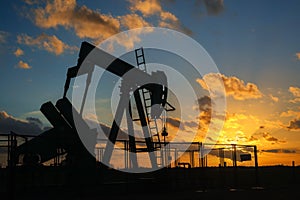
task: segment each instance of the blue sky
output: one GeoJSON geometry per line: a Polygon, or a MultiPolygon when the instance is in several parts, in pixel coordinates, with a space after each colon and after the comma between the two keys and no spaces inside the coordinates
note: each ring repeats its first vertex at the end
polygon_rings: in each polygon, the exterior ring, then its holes
{"type": "MultiPolygon", "coordinates": [[[[192,31],[191,37],[200,43],[212,57],[218,66],[220,71],[225,74],[238,76],[243,80],[257,83],[263,87],[276,87],[287,88],[298,83],[297,76],[299,72],[299,64],[295,55],[299,50],[300,36],[300,28],[298,24],[300,17],[298,13],[300,6],[298,1],[288,1],[284,3],[280,1],[229,1],[224,1],[224,9],[217,14],[208,14],[203,3],[177,1],[171,2],[162,2],[164,9],[176,15],[183,25],[192,31]]],[[[6,33],[6,42],[1,45],[1,57],[2,61],[1,78],[2,83],[11,82],[9,87],[5,84],[1,84],[1,91],[9,90],[1,100],[2,109],[7,110],[6,105],[11,113],[18,116],[25,112],[37,109],[40,103],[53,96],[58,97],[61,93],[66,67],[76,63],[77,51],[67,52],[57,56],[46,51],[17,43],[17,35],[25,34],[35,37],[43,33],[50,35],[54,34],[61,40],[67,44],[79,48],[80,44],[85,38],[77,38],[71,28],[67,30],[61,26],[47,29],[37,27],[32,20],[33,16],[31,12],[37,5],[29,5],[22,1],[6,1],[1,8],[1,31],[6,33]],[[20,70],[15,68],[19,60],[25,60],[33,68],[29,70],[20,70]],[[19,46],[25,53],[22,57],[16,58],[13,53],[19,46]],[[20,106],[21,102],[27,106],[20,106]]],[[[129,13],[129,3],[125,1],[113,1],[115,3],[87,1],[77,1],[78,6],[85,5],[92,10],[98,10],[102,13],[114,16],[121,16],[129,13]]]]}
{"type": "MultiPolygon", "coordinates": [[[[24,119],[29,116],[43,118],[38,112],[41,105],[47,101],[55,101],[62,97],[64,82],[67,68],[76,64],[79,49],[82,41],[98,42],[115,33],[133,28],[149,25],[171,28],[187,34],[202,45],[214,60],[224,78],[228,92],[228,116],[232,117],[224,131],[233,132],[242,131],[245,137],[249,138],[260,131],[259,126],[265,126],[270,128],[265,132],[278,141],[287,141],[283,143],[270,144],[269,148],[288,148],[299,152],[300,136],[298,128],[299,110],[300,84],[299,78],[300,68],[300,11],[300,2],[296,0],[281,1],[277,0],[254,0],[250,1],[230,0],[205,0],[187,1],[171,0],[161,1],[155,0],[138,2],[134,0],[122,1],[69,1],[69,6],[65,0],[45,1],[23,0],[1,1],[0,14],[0,56],[1,60],[0,73],[0,110],[15,119],[24,119]],[[256,122],[245,122],[244,126],[237,129],[229,128],[231,122],[241,120],[237,115],[243,115],[256,122]],[[246,83],[253,83],[262,96],[253,96],[246,83]],[[57,18],[57,7],[65,14],[65,18],[57,18]],[[294,119],[295,125],[292,132],[285,127],[289,127],[294,119]],[[255,128],[251,129],[248,123],[257,124],[255,128]],[[106,23],[97,21],[104,18],[106,23]],[[96,19],[94,24],[85,22],[91,22],[96,19]]],[[[262,140],[268,141],[268,135],[262,134],[262,140]]]]}

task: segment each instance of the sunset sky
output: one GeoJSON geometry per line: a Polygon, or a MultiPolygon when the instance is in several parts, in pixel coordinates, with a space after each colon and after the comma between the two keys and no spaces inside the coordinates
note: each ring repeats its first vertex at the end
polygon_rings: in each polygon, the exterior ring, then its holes
{"type": "MultiPolygon", "coordinates": [[[[78,52],[82,41],[88,41],[96,44],[113,35],[129,29],[150,26],[170,28],[186,34],[202,45],[213,59],[218,68],[226,90],[227,101],[226,120],[218,142],[232,144],[232,143],[257,145],[259,152],[259,165],[275,165],[279,164],[290,165],[294,161],[300,166],[300,82],[299,78],[300,70],[300,2],[296,0],[254,0],[250,1],[228,0],[198,0],[190,1],[168,0],[163,1],[155,0],[144,1],[132,0],[101,1],[67,0],[40,1],[34,0],[13,0],[1,2],[0,13],[0,56],[1,60],[0,71],[0,133],[7,133],[11,130],[28,134],[39,134],[49,124],[39,110],[41,105],[47,101],[55,102],[62,97],[67,68],[77,64],[78,52]]],[[[195,80],[205,92],[206,88],[202,78],[212,78],[217,74],[209,74],[195,80]]],[[[195,128],[196,119],[182,122],[186,130],[195,128]]]]}

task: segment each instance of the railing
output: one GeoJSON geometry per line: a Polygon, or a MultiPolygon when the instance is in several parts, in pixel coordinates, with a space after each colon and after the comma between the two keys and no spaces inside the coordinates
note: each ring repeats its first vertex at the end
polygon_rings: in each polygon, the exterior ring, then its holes
{"type": "MultiPolygon", "coordinates": [[[[215,166],[222,167],[226,167],[249,166],[258,167],[257,154],[257,150],[255,145],[226,144],[212,144],[197,142],[169,142],[165,143],[161,142],[160,145],[163,147],[159,150],[155,151],[157,159],[161,159],[161,163],[166,167],[179,167],[182,165],[179,163],[189,163],[190,168],[201,167],[211,167],[215,166]]],[[[129,140],[117,140],[116,144],[115,153],[118,157],[118,163],[113,163],[116,168],[117,164],[119,168],[130,168],[132,167],[130,163],[129,140]]],[[[101,162],[103,154],[105,150],[105,144],[106,140],[99,140],[96,148],[95,149],[95,153],[97,161],[101,162]]],[[[141,142],[137,142],[137,149],[143,149],[146,145],[144,141],[139,141],[141,142]]],[[[142,150],[140,154],[143,154],[142,150]]],[[[139,156],[139,153],[136,154],[139,156]]]]}
{"type": "MultiPolygon", "coordinates": [[[[216,166],[223,167],[234,166],[232,167],[241,166],[251,166],[258,167],[257,149],[255,145],[225,144],[212,144],[197,142],[160,142],[160,144],[155,144],[163,147],[155,152],[156,157],[164,167],[180,167],[182,163],[188,163],[191,168],[200,167],[207,167],[216,166]]],[[[22,135],[11,132],[10,134],[0,134],[0,167],[5,167],[9,165],[12,160],[14,148],[36,136],[30,135],[22,135]]],[[[133,168],[130,161],[129,140],[117,140],[116,145],[114,150],[119,157],[118,163],[113,164],[121,168],[133,168]]],[[[95,156],[97,161],[102,162],[103,156],[105,150],[106,140],[97,140],[97,144],[95,148],[95,156]]],[[[145,141],[137,141],[136,143],[138,151],[137,155],[143,158],[147,154],[145,141]]],[[[55,162],[61,162],[61,160],[55,162]]]]}

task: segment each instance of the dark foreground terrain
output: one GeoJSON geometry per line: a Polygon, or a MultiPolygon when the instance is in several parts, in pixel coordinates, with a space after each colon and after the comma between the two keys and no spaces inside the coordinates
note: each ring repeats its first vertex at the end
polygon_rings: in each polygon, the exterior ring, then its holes
{"type": "Polygon", "coordinates": [[[189,169],[183,168],[162,169],[162,170],[150,173],[138,174],[130,174],[108,169],[101,168],[97,169],[74,169],[59,167],[17,167],[13,169],[0,169],[0,199],[18,199],[22,200],[29,199],[70,199],[74,200],[81,199],[141,199],[145,200],[152,199],[234,199],[253,199],[257,198],[278,199],[297,199],[300,195],[300,167],[287,167],[283,166],[269,167],[260,167],[257,169],[250,167],[203,168],[193,168],[189,169]]]}

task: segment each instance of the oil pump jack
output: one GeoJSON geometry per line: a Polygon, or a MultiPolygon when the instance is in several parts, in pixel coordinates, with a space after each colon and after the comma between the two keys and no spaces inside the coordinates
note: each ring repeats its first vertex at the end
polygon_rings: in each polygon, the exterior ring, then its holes
{"type": "MultiPolygon", "coordinates": [[[[41,111],[53,126],[53,128],[42,133],[37,137],[17,147],[16,152],[16,156],[24,154],[23,163],[29,163],[36,162],[32,155],[38,155],[40,164],[47,161],[62,153],[67,153],[67,164],[73,166],[87,165],[89,164],[93,165],[96,161],[94,156],[90,153],[95,148],[97,131],[89,127],[82,117],[88,89],[93,75],[94,68],[97,66],[121,78],[122,82],[120,89],[120,99],[111,128],[110,128],[102,162],[108,164],[110,161],[120,128],[120,125],[124,114],[126,115],[128,132],[129,150],[132,153],[130,157],[131,162],[134,167],[138,167],[136,152],[148,152],[152,168],[156,168],[158,164],[154,151],[161,148],[160,136],[156,120],[159,119],[162,113],[168,111],[176,109],[167,102],[168,91],[167,82],[167,77],[163,71],[155,71],[150,74],[147,72],[143,48],[136,49],[135,52],[137,63],[137,68],[121,59],[117,58],[112,55],[89,43],[84,41],[81,45],[78,61],[76,66],[68,68],[63,97],[56,102],[54,106],[50,101],[43,104],[40,109],[41,111]],[[79,113],[67,98],[67,93],[72,79],[82,75],[87,75],[85,90],[79,113]],[[139,121],[143,132],[146,145],[146,148],[139,148],[136,144],[135,131],[133,127],[133,121],[139,121]],[[88,145],[83,145],[78,134],[74,118],[81,119],[76,121],[83,128],[88,140],[88,145]],[[139,118],[134,120],[132,117],[131,98],[132,94],[135,102],[139,118]]],[[[162,135],[167,136],[165,128],[162,135]]]]}

